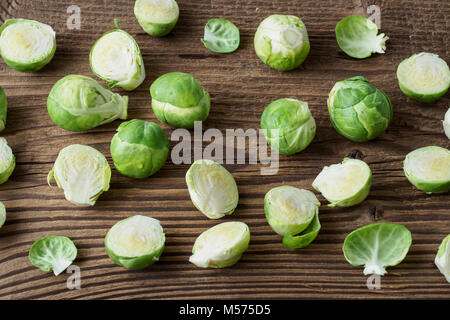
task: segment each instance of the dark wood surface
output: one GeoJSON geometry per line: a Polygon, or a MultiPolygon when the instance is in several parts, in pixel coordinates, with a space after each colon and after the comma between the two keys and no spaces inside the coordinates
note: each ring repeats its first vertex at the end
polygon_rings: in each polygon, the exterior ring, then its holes
{"type": "MultiPolygon", "coordinates": [[[[243,1],[235,0],[189,1],[179,0],[180,19],[172,34],[163,38],[152,38],[142,30],[135,19],[132,0],[97,1],[29,0],[0,0],[0,21],[13,17],[34,19],[52,25],[57,34],[57,50],[54,59],[41,71],[31,74],[16,72],[0,61],[0,84],[5,90],[9,103],[7,126],[1,135],[6,137],[17,158],[17,166],[9,181],[0,186],[0,199],[7,206],[8,218],[0,233],[0,299],[120,299],[143,298],[169,299],[214,298],[337,298],[363,299],[368,298],[450,298],[450,287],[433,263],[440,242],[450,231],[449,195],[428,195],[415,189],[404,177],[401,163],[410,150],[428,145],[450,146],[440,123],[450,103],[448,94],[434,104],[422,104],[405,97],[398,88],[395,72],[399,62],[414,53],[424,51],[436,53],[449,62],[448,32],[450,24],[450,3],[446,1],[375,1],[381,8],[382,31],[389,36],[386,53],[362,60],[352,59],[341,52],[335,39],[334,30],[336,23],[348,14],[365,14],[368,1],[243,1]],[[129,117],[157,121],[150,107],[149,86],[155,78],[166,72],[179,71],[192,73],[211,94],[212,109],[203,129],[259,128],[260,115],[268,102],[283,97],[294,97],[308,102],[318,126],[317,135],[312,144],[302,153],[280,159],[280,170],[276,176],[260,176],[260,165],[226,165],[237,181],[241,200],[235,213],[218,221],[209,220],[192,206],[184,178],[189,165],[175,165],[169,160],[157,174],[145,180],[135,180],[122,176],[113,169],[110,191],[103,194],[93,208],[78,208],[65,200],[62,190],[47,185],[46,177],[60,149],[72,143],[88,144],[100,150],[111,161],[109,145],[119,121],[82,133],[67,132],[51,122],[46,109],[46,98],[53,84],[64,75],[75,73],[94,77],[89,66],[89,51],[96,39],[112,28],[114,18],[119,19],[121,27],[135,37],[142,51],[147,73],[146,81],[136,90],[129,93],[129,117]],[[311,183],[324,165],[337,163],[358,149],[373,171],[373,185],[370,195],[362,204],[349,208],[329,208],[321,195],[320,219],[323,227],[315,242],[301,250],[286,249],[264,219],[263,197],[270,188],[284,184],[312,190],[311,183]],[[335,82],[356,75],[363,75],[390,97],[394,108],[394,119],[387,132],[372,142],[354,143],[337,134],[330,124],[326,104],[328,94],[335,82]],[[344,237],[354,229],[375,221],[402,223],[412,231],[413,244],[405,260],[381,278],[381,290],[368,290],[361,267],[353,267],[346,262],[341,250],[344,237]],[[166,248],[159,262],[142,271],[129,271],[116,265],[107,257],[103,243],[106,232],[116,221],[135,214],[147,215],[160,220],[166,233],[166,248]],[[291,72],[280,73],[264,65],[253,52],[253,36],[260,21],[272,13],[294,14],[302,18],[307,27],[311,45],[310,55],[300,68],[291,72]],[[247,222],[251,231],[251,242],[248,250],[234,267],[223,269],[201,269],[188,262],[193,243],[201,232],[217,223],[232,220],[247,222]],[[65,235],[74,240],[80,255],[74,263],[81,268],[81,290],[68,290],[65,283],[70,274],[46,274],[32,266],[28,259],[28,251],[33,241],[48,234],[65,235]],[[242,45],[235,53],[224,55],[210,53],[200,42],[205,22],[214,17],[228,18],[240,28],[242,45]],[[66,9],[72,3],[81,7],[81,30],[68,30],[66,9]]],[[[162,125],[168,136],[174,128],[162,125]]]]}

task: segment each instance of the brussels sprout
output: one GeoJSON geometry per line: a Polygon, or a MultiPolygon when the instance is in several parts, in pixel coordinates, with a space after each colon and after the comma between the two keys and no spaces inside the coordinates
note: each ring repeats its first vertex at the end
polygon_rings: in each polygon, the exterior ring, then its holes
{"type": "Polygon", "coordinates": [[[51,26],[33,20],[21,19],[7,19],[4,24],[0,27],[0,54],[7,65],[16,70],[24,72],[31,72],[38,71],[51,61],[56,50],[56,44],[55,33],[51,26]]]}
{"type": "Polygon", "coordinates": [[[203,232],[195,241],[189,261],[199,267],[204,268],[222,268],[234,265],[241,257],[248,247],[250,239],[250,232],[248,226],[242,222],[224,222],[213,227],[203,232]]]}
{"type": "Polygon", "coordinates": [[[117,132],[112,139],[110,149],[115,168],[122,174],[134,178],[145,178],[157,172],[164,164],[167,158],[169,151],[169,142],[165,133],[157,124],[137,119],[134,119],[123,123],[118,127],[117,132]]]}
{"type": "Polygon", "coordinates": [[[76,205],[83,206],[94,205],[96,201],[103,192],[108,190],[111,174],[111,170],[105,157],[100,152],[93,148],[85,145],[74,144],[66,147],[60,151],[52,169],[48,174],[47,181],[49,185],[53,177],[57,183],[58,187],[64,190],[65,198],[69,201],[76,205]]]}
{"type": "Polygon", "coordinates": [[[120,29],[117,21],[115,19],[116,29],[110,31],[101,36],[95,43],[90,52],[90,65],[93,72],[100,78],[108,82],[110,88],[120,87],[129,91],[133,90],[139,86],[145,79],[145,69],[141,53],[138,45],[132,36],[123,30],[120,29]]]}
{"type": "Polygon", "coordinates": [[[14,170],[16,164],[15,157],[12,152],[11,148],[9,147],[6,139],[2,137],[0,137],[0,184],[1,184],[7,181],[14,170]]]}
{"type": "Polygon", "coordinates": [[[6,125],[7,111],[7,99],[3,89],[0,86],[0,133],[4,129],[6,125]]]}
{"type": "Polygon", "coordinates": [[[261,118],[261,126],[268,142],[278,153],[285,155],[290,155],[304,150],[311,142],[315,136],[316,128],[316,124],[313,118],[306,102],[301,101],[294,99],[278,99],[269,104],[265,109],[261,118]]]}
{"type": "Polygon", "coordinates": [[[329,207],[347,207],[355,205],[363,201],[368,196],[372,181],[372,174],[369,167],[364,161],[356,159],[344,158],[343,163],[325,166],[312,183],[313,188],[319,192],[330,202],[329,207]]]}
{"type": "Polygon", "coordinates": [[[173,126],[185,128],[192,128],[195,121],[204,121],[208,116],[210,109],[210,96],[191,74],[177,72],[173,72],[162,75],[154,81],[150,88],[150,92],[152,99],[152,108],[157,118],[162,122],[173,126]]]}
{"type": "Polygon", "coordinates": [[[315,239],[321,227],[318,216],[320,203],[314,194],[308,190],[300,189],[290,186],[281,186],[272,189],[265,195],[264,202],[264,209],[267,221],[274,231],[283,237],[283,244],[290,248],[302,248],[306,246],[315,239]]]}
{"type": "Polygon", "coordinates": [[[427,146],[414,150],[407,155],[403,163],[403,167],[405,175],[412,185],[429,194],[434,193],[444,193],[450,191],[450,150],[436,146],[427,146]]]}
{"type": "Polygon", "coordinates": [[[49,115],[53,122],[62,128],[71,131],[85,131],[93,128],[113,121],[118,118],[123,119],[127,118],[128,97],[119,95],[108,90],[100,85],[92,78],[80,75],[68,75],[56,82],[49,94],[47,101],[47,107],[49,115]]]}
{"type": "Polygon", "coordinates": [[[290,15],[271,15],[262,21],[255,34],[254,41],[254,46],[256,54],[264,63],[277,70],[282,71],[287,71],[299,67],[309,54],[310,46],[306,27],[300,18],[290,15]]]}
{"type": "Polygon", "coordinates": [[[361,76],[356,76],[336,83],[330,93],[327,103],[331,122],[338,133],[351,140],[357,142],[364,142],[375,138],[385,131],[391,122],[393,114],[392,105],[386,94],[382,91],[372,86],[368,80],[361,76]]]}
{"type": "Polygon", "coordinates": [[[438,99],[446,93],[450,86],[450,71],[447,63],[436,54],[421,52],[422,53],[414,54],[401,62],[397,69],[397,77],[401,91],[409,97],[422,102],[432,102],[438,99]]]}
{"type": "Polygon", "coordinates": [[[445,114],[443,123],[444,131],[447,137],[450,139],[450,107],[445,114]]]}
{"type": "Polygon", "coordinates": [[[441,273],[445,276],[446,280],[450,283],[450,233],[442,242],[436,255],[435,259],[435,263],[441,273]]]}
{"type": "Polygon", "coordinates": [[[0,204],[0,229],[3,226],[6,220],[6,209],[3,203],[1,201],[0,204]]]}
{"type": "Polygon", "coordinates": [[[173,0],[136,0],[134,8],[134,13],[139,23],[144,30],[144,31],[153,36],[165,36],[171,31],[178,21],[179,15],[179,8],[177,2],[173,0]]]}
{"type": "Polygon", "coordinates": [[[34,266],[45,272],[52,270],[56,276],[63,272],[66,268],[70,266],[77,256],[77,249],[72,240],[66,237],[50,235],[40,239],[33,243],[29,252],[29,260],[34,266]]]}
{"type": "Polygon", "coordinates": [[[233,23],[228,20],[219,18],[213,18],[206,23],[204,30],[204,39],[201,39],[206,48],[214,52],[221,53],[230,53],[234,51],[239,47],[240,41],[240,35],[239,30],[233,23]]]}
{"type": "Polygon", "coordinates": [[[153,218],[140,215],[135,215],[118,222],[110,229],[105,238],[105,245],[107,253],[111,260],[117,264],[128,269],[136,270],[145,268],[157,261],[161,255],[164,249],[165,239],[165,235],[159,221],[153,218]]]}
{"type": "Polygon", "coordinates": [[[389,39],[384,33],[378,34],[378,29],[375,23],[364,17],[359,15],[353,15],[342,19],[335,27],[336,39],[340,48],[348,55],[354,58],[362,59],[371,56],[372,53],[385,53],[386,46],[385,42],[389,39]]]}
{"type": "Polygon", "coordinates": [[[387,273],[384,267],[398,265],[405,257],[408,252],[412,242],[411,232],[401,224],[383,223],[375,223],[364,226],[351,232],[346,238],[343,245],[343,252],[346,259],[353,266],[365,265],[364,275],[374,274],[383,275],[387,273]]]}

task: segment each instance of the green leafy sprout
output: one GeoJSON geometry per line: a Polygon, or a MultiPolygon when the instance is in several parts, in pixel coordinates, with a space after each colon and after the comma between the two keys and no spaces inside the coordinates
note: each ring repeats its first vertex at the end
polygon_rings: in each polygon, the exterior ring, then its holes
{"type": "Polygon", "coordinates": [[[220,18],[214,18],[209,20],[205,26],[204,31],[204,38],[200,39],[207,49],[213,52],[220,53],[230,53],[235,51],[239,47],[240,41],[240,35],[239,30],[233,23],[228,20],[220,18]]]}

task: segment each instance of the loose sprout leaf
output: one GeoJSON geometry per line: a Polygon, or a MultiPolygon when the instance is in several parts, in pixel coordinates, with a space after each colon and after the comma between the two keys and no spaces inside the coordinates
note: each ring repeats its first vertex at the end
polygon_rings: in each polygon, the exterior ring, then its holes
{"type": "Polygon", "coordinates": [[[435,258],[435,263],[441,273],[445,276],[446,280],[450,283],[450,234],[444,238],[444,239],[441,244],[435,258]]]}
{"type": "Polygon", "coordinates": [[[205,47],[214,52],[221,53],[230,53],[234,51],[239,47],[240,39],[239,29],[231,22],[229,20],[218,18],[210,19],[205,26],[204,33],[204,38],[201,40],[205,46],[205,47]]]}
{"type": "Polygon", "coordinates": [[[288,234],[283,236],[282,242],[286,247],[298,249],[308,246],[316,237],[321,229],[321,225],[319,220],[318,211],[314,217],[314,218],[307,228],[298,235],[294,236],[288,234]]]}

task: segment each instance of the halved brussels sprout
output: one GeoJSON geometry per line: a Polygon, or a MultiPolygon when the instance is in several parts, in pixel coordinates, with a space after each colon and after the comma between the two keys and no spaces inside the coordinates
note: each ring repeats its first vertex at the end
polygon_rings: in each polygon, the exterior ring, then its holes
{"type": "Polygon", "coordinates": [[[290,186],[280,186],[272,189],[265,195],[264,202],[264,209],[266,218],[269,224],[275,232],[282,236],[284,245],[291,248],[302,248],[306,246],[315,239],[320,229],[320,224],[318,216],[320,203],[314,194],[308,190],[300,189],[290,186]]]}
{"type": "Polygon", "coordinates": [[[368,196],[372,181],[372,174],[370,168],[364,161],[356,159],[344,158],[343,163],[325,166],[312,183],[313,188],[322,194],[330,203],[328,206],[333,207],[347,207],[355,205],[363,201],[368,196]]]}
{"type": "Polygon", "coordinates": [[[316,124],[313,118],[306,102],[301,101],[294,99],[278,99],[269,104],[265,109],[261,118],[261,128],[268,142],[273,149],[284,155],[290,155],[304,150],[311,142],[315,136],[316,128],[316,124]]]}
{"type": "Polygon", "coordinates": [[[64,190],[65,198],[74,204],[80,206],[94,205],[96,201],[103,192],[108,190],[111,176],[111,170],[107,161],[103,154],[89,146],[75,144],[65,147],[60,151],[52,169],[49,173],[47,179],[49,186],[53,177],[57,183],[58,187],[64,190]]]}
{"type": "Polygon", "coordinates": [[[136,0],[134,8],[134,13],[139,23],[144,30],[144,31],[153,36],[163,36],[169,33],[177,23],[179,16],[179,8],[177,2],[173,0],[136,0]]]}
{"type": "Polygon", "coordinates": [[[107,253],[113,262],[125,268],[134,270],[144,268],[152,264],[158,260],[164,249],[165,239],[165,235],[159,221],[153,218],[140,215],[135,215],[118,222],[110,229],[105,238],[105,245],[107,253]]]}
{"type": "Polygon", "coordinates": [[[414,150],[407,155],[403,163],[403,167],[405,175],[412,185],[429,194],[434,193],[444,193],[450,191],[450,150],[437,146],[427,146],[414,150]]]}
{"type": "Polygon", "coordinates": [[[21,19],[7,19],[4,24],[0,27],[0,54],[4,61],[13,69],[24,72],[31,72],[38,71],[51,61],[56,50],[56,44],[55,33],[51,26],[33,20],[21,19]]]}
{"type": "Polygon", "coordinates": [[[373,53],[385,53],[386,46],[385,42],[389,39],[384,33],[378,34],[378,30],[377,25],[365,17],[358,15],[352,15],[343,19],[337,24],[335,29],[336,39],[340,48],[349,56],[360,59],[368,57],[373,53]]]}
{"type": "Polygon", "coordinates": [[[195,121],[204,121],[208,116],[210,109],[210,98],[209,94],[197,81],[191,74],[176,72],[171,72],[161,76],[154,81],[150,88],[150,92],[152,99],[152,108],[157,118],[162,122],[173,126],[185,128],[193,128],[195,121]]]}
{"type": "Polygon", "coordinates": [[[438,99],[446,93],[450,86],[450,71],[447,63],[436,54],[421,52],[422,53],[414,54],[401,62],[397,69],[397,77],[401,91],[409,97],[422,102],[432,102],[438,99]]]}
{"type": "Polygon", "coordinates": [[[443,123],[444,131],[447,137],[450,139],[450,107],[445,114],[443,123]]]}
{"type": "Polygon", "coordinates": [[[222,268],[232,266],[239,260],[248,247],[250,239],[250,232],[248,226],[242,222],[224,222],[213,227],[203,232],[195,241],[189,261],[199,267],[204,268],[222,268]]]}
{"type": "Polygon", "coordinates": [[[3,203],[1,201],[0,204],[0,229],[3,226],[6,220],[6,209],[3,203]]]}
{"type": "Polygon", "coordinates": [[[204,39],[200,39],[206,48],[214,52],[221,53],[230,53],[235,51],[239,47],[240,39],[240,35],[239,30],[233,23],[228,20],[220,18],[214,18],[209,20],[205,26],[204,31],[204,39]]]}
{"type": "Polygon", "coordinates": [[[125,31],[120,29],[117,20],[115,20],[116,29],[110,31],[101,36],[95,43],[92,48],[89,55],[91,69],[95,75],[108,82],[110,88],[120,87],[129,91],[136,89],[145,79],[145,69],[141,53],[138,45],[132,36],[125,31]]]}
{"type": "Polygon", "coordinates": [[[123,123],[118,127],[117,132],[112,139],[110,149],[115,168],[122,174],[134,178],[145,178],[157,172],[164,164],[167,158],[169,151],[169,142],[165,133],[157,124],[138,119],[134,119],[123,123]]]}
{"type": "Polygon", "coordinates": [[[436,255],[435,259],[435,263],[441,273],[445,276],[446,280],[450,283],[450,233],[442,242],[436,255]]]}
{"type": "Polygon", "coordinates": [[[32,264],[43,271],[46,272],[53,270],[55,276],[56,276],[63,272],[66,268],[70,266],[77,256],[77,249],[72,240],[66,237],[50,235],[36,241],[32,245],[29,252],[29,259],[32,264]]]}
{"type": "Polygon", "coordinates": [[[351,140],[357,142],[364,142],[375,138],[385,131],[391,122],[393,114],[392,105],[386,94],[382,91],[372,86],[368,80],[361,76],[356,76],[336,83],[330,93],[327,103],[331,121],[338,133],[351,140]]]}
{"type": "Polygon", "coordinates": [[[93,79],[89,77],[80,75],[68,75],[57,81],[50,92],[47,101],[47,107],[49,115],[53,122],[62,128],[71,131],[85,131],[93,128],[113,121],[119,118],[124,120],[127,118],[128,96],[121,96],[106,89],[93,79]]]}
{"type": "Polygon", "coordinates": [[[290,15],[271,15],[262,21],[255,34],[254,41],[254,46],[256,54],[264,63],[277,70],[282,71],[287,71],[299,67],[309,54],[310,46],[306,27],[300,18],[290,15]]]}
{"type": "Polygon", "coordinates": [[[238,189],[235,181],[231,173],[218,163],[208,159],[201,159],[194,162],[186,173],[186,181],[191,199],[195,207],[210,219],[218,219],[226,215],[232,214],[237,206],[239,198],[238,189]]]}
{"type": "Polygon", "coordinates": [[[2,137],[0,137],[0,184],[1,184],[7,181],[14,170],[16,164],[15,157],[13,154],[11,149],[8,144],[6,139],[2,137]]]}
{"type": "Polygon", "coordinates": [[[0,86],[0,132],[3,131],[6,125],[7,111],[7,99],[3,89],[0,86]]]}

